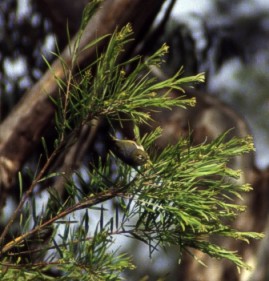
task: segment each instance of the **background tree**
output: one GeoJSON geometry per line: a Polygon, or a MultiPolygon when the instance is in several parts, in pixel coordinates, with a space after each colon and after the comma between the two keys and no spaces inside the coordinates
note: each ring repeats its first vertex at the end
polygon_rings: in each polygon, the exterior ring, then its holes
{"type": "MultiPolygon", "coordinates": [[[[50,130],[44,130],[52,120],[53,110],[51,103],[40,94],[40,88],[45,86],[47,94],[54,92],[57,86],[49,72],[34,86],[18,106],[9,114],[11,108],[21,95],[11,95],[11,90],[15,89],[18,94],[20,87],[22,92],[41,77],[40,67],[44,71],[46,67],[37,51],[33,51],[31,40],[39,40],[40,29],[43,25],[45,37],[53,30],[58,36],[58,45],[61,50],[67,43],[67,37],[63,36],[66,32],[66,15],[73,18],[69,22],[70,38],[77,31],[80,20],[80,15],[84,3],[80,6],[70,8],[70,3],[61,3],[58,8],[54,1],[38,1],[31,12],[36,16],[31,18],[21,17],[17,14],[18,24],[23,32],[30,27],[28,19],[31,19],[32,26],[37,32],[23,40],[14,31],[15,1],[6,1],[2,5],[1,10],[10,9],[10,13],[1,14],[9,18],[3,21],[10,30],[7,34],[13,36],[12,40],[5,39],[11,37],[5,36],[4,50],[19,50],[25,53],[22,63],[25,67],[27,61],[31,66],[28,71],[29,75],[24,72],[9,79],[7,69],[3,67],[4,80],[3,86],[4,90],[1,94],[1,117],[7,117],[0,127],[1,150],[1,199],[3,205],[7,198],[12,198],[16,201],[20,197],[16,176],[17,171],[24,165],[29,166],[33,160],[35,164],[43,148],[41,144],[33,151],[33,145],[38,145],[41,135],[50,134],[53,140],[54,133],[50,130]],[[50,18],[45,20],[37,14],[37,7],[50,18]],[[10,48],[12,41],[15,47],[19,44],[20,48],[10,48]],[[38,64],[38,70],[34,67],[38,64]],[[45,112],[41,108],[46,108],[45,112]],[[63,14],[63,6],[65,10],[63,14]]],[[[193,138],[196,143],[204,140],[204,136],[214,139],[222,131],[234,127],[238,127],[237,134],[243,136],[249,133],[240,116],[214,98],[194,92],[191,94],[198,95],[198,107],[182,115],[182,110],[175,110],[171,113],[165,111],[158,117],[166,133],[172,131],[168,128],[173,129],[169,139],[173,141],[179,133],[183,135],[189,132],[189,122],[194,128],[193,138]],[[206,118],[210,113],[214,120],[222,120],[215,125],[209,126],[206,118]],[[220,116],[223,118],[214,118],[214,116],[220,116]]],[[[95,23],[100,31],[99,35],[112,32],[117,24],[121,26],[128,22],[132,22],[136,37],[135,45],[143,38],[163,1],[151,3],[147,2],[150,8],[141,10],[141,3],[134,0],[127,10],[125,1],[111,1],[96,18],[95,23]],[[147,14],[152,11],[152,15],[147,14]],[[113,13],[113,18],[109,17],[113,13]]],[[[218,52],[218,46],[224,46],[222,50],[230,46],[229,36],[225,36],[225,40],[210,26],[203,24],[208,44],[203,50],[197,50],[191,31],[186,33],[186,26],[176,27],[177,36],[172,32],[172,37],[180,43],[181,48],[172,48],[173,62],[175,61],[175,49],[182,50],[183,55],[178,58],[188,57],[189,52],[195,59],[185,60],[184,64],[189,72],[196,73],[207,61],[208,55],[214,50],[216,54],[213,58],[213,63],[223,64],[228,57],[234,56],[234,54],[223,57],[218,52]],[[179,41],[178,38],[185,38],[179,41]]],[[[163,27],[162,21],[157,31],[151,33],[139,48],[140,53],[148,54],[152,52],[151,48],[162,44],[156,43],[163,27]]],[[[74,148],[73,156],[62,160],[62,172],[79,166],[81,161],[74,148]]],[[[263,229],[265,219],[256,220],[254,216],[266,218],[266,212],[263,208],[264,204],[259,204],[260,208],[258,213],[248,214],[247,221],[259,222],[259,230],[263,229]]],[[[256,175],[249,179],[254,182],[266,177],[254,168],[253,159],[246,165],[247,175],[256,175]]],[[[92,145],[95,133],[91,132],[87,135],[82,134],[81,138],[85,151],[92,145]]],[[[96,36],[95,29],[91,24],[89,29],[95,33],[88,32],[85,42],[96,36]]],[[[85,59],[85,66],[92,58],[90,53],[80,58],[82,65],[85,59]]],[[[5,55],[4,63],[17,62],[14,56],[5,55]]],[[[131,43],[128,47],[128,57],[135,50],[135,46],[131,43]]],[[[228,12],[229,5],[222,4],[220,11],[228,12]]],[[[169,76],[182,64],[181,60],[176,67],[170,69],[169,76]]],[[[24,187],[28,186],[27,181],[27,172],[23,176],[24,187]]],[[[256,191],[256,198],[250,198],[255,202],[263,191],[256,191]]],[[[237,276],[236,271],[224,270],[224,272],[232,272],[233,276],[237,276]]],[[[160,139],[160,146],[165,146],[164,139],[160,139]]],[[[213,73],[212,64],[209,69],[208,73],[213,73]]],[[[197,272],[202,275],[200,267],[197,272]]],[[[233,50],[241,50],[239,46],[233,50]]],[[[261,22],[264,17],[258,17],[261,22]]],[[[65,53],[68,59],[68,49],[65,53]]],[[[59,188],[63,185],[58,182],[59,188]]],[[[27,34],[23,33],[24,39],[27,34]]],[[[35,44],[41,46],[40,42],[35,44]]],[[[182,273],[187,271],[181,269],[182,273]]],[[[235,26],[239,21],[235,21],[235,26]]],[[[53,67],[57,68],[57,63],[53,67]]]]}

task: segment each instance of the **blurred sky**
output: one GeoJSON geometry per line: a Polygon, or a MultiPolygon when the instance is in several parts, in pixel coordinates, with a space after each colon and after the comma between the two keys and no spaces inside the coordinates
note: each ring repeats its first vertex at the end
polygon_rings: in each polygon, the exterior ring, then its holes
{"type": "MultiPolygon", "coordinates": [[[[172,17],[176,20],[187,23],[191,26],[195,34],[192,36],[196,37],[197,44],[203,45],[203,40],[202,36],[203,32],[199,30],[199,22],[195,20],[195,14],[207,19],[209,23],[214,24],[223,20],[221,17],[215,18],[211,16],[215,1],[209,0],[177,0],[174,8],[172,12],[172,17]]],[[[240,72],[245,66],[237,60],[228,61],[218,72],[213,72],[208,85],[210,92],[217,92],[220,88],[230,92],[235,89],[242,88],[236,79],[236,73],[240,72]]],[[[256,160],[259,167],[266,167],[269,163],[269,134],[256,126],[257,120],[252,120],[251,117],[245,114],[254,135],[257,152],[256,160]]],[[[269,15],[269,0],[248,0],[243,2],[239,5],[235,4],[237,8],[233,11],[238,14],[248,15],[267,10],[269,15]]],[[[5,72],[15,79],[25,71],[26,64],[24,58],[17,58],[16,60],[12,60],[5,58],[4,64],[5,72]]],[[[17,18],[21,18],[29,16],[29,0],[18,0],[17,18]]],[[[53,48],[53,35],[48,35],[42,48],[43,55],[53,48]]],[[[266,69],[269,68],[269,64],[262,66],[266,69]]],[[[257,67],[259,62],[257,60],[257,65],[252,67],[257,67]]],[[[244,108],[240,112],[244,114],[244,108]]],[[[266,61],[264,58],[262,61],[266,61]]],[[[231,100],[225,100],[229,102],[231,100]]],[[[259,66],[261,68],[260,63],[259,66]]]]}
{"type": "MultiPolygon", "coordinates": [[[[232,92],[241,91],[241,96],[245,95],[250,103],[257,97],[258,93],[255,77],[249,77],[249,83],[243,86],[241,81],[238,80],[238,73],[242,74],[246,66],[238,59],[226,61],[220,70],[210,73],[210,79],[208,84],[208,88],[211,93],[218,92],[226,92],[226,97],[224,94],[219,98],[231,104],[233,103],[232,92]],[[254,86],[250,89],[251,81],[254,86]]],[[[178,0],[172,13],[173,18],[178,21],[187,23],[195,34],[193,34],[198,44],[203,44],[203,33],[198,21],[195,21],[195,14],[207,20],[207,23],[211,25],[216,25],[229,20],[226,15],[217,17],[212,11],[215,1],[209,0],[178,0]]],[[[258,167],[263,168],[269,165],[269,134],[266,132],[269,131],[269,127],[261,128],[260,120],[258,115],[262,116],[264,114],[264,119],[268,119],[268,113],[269,109],[265,101],[257,108],[257,112],[251,115],[245,105],[236,105],[236,107],[244,116],[248,122],[254,136],[256,151],[256,163],[258,167]]],[[[269,16],[269,0],[247,0],[237,4],[236,1],[230,5],[234,5],[234,9],[232,9],[232,17],[238,17],[242,16],[246,17],[260,13],[267,12],[269,16]]],[[[260,71],[265,75],[269,70],[269,53],[267,49],[256,54],[257,58],[253,57],[252,62],[248,67],[254,71],[258,69],[260,71]]],[[[269,18],[265,23],[269,31],[269,18]]]]}
{"type": "MultiPolygon", "coordinates": [[[[172,14],[175,17],[184,15],[188,15],[190,13],[198,13],[203,14],[208,12],[212,8],[214,1],[210,0],[177,0],[175,7],[172,14]]],[[[241,7],[241,11],[247,13],[251,13],[258,9],[269,9],[269,0],[246,0],[240,5],[241,7]]]]}
{"type": "MultiPolygon", "coordinates": [[[[215,1],[209,0],[178,0],[172,13],[174,19],[191,22],[190,14],[196,13],[201,15],[205,15],[209,16],[212,8],[212,4],[215,1]]],[[[226,85],[227,78],[230,81],[229,86],[236,86],[236,82],[233,78],[234,71],[243,66],[236,62],[232,62],[223,68],[221,72],[216,73],[212,83],[209,87],[214,91],[216,85],[226,85]]],[[[259,132],[255,132],[256,138],[255,142],[257,149],[257,161],[259,166],[263,167],[269,164],[269,152],[266,135],[265,137],[261,131],[259,132]]],[[[240,7],[241,12],[246,14],[256,12],[254,10],[269,9],[269,0],[247,0],[240,7]]],[[[25,61],[21,58],[19,58],[15,61],[6,60],[5,65],[6,72],[11,73],[15,78],[25,70],[25,61]]],[[[19,5],[18,10],[18,17],[28,16],[28,6],[29,0],[18,0],[19,5]]],[[[144,263],[144,267],[150,266],[151,261],[146,261],[142,258],[148,256],[148,248],[139,245],[139,250],[141,257],[141,263],[144,263]]],[[[169,264],[164,263],[166,260],[162,259],[157,261],[155,267],[160,271],[164,270],[165,271],[169,268],[169,264]]],[[[116,249],[126,243],[124,236],[117,239],[113,249],[116,249]]],[[[53,47],[53,38],[51,35],[46,42],[47,46],[43,46],[47,51],[53,47]]],[[[96,217],[96,221],[92,221],[93,225],[97,223],[98,215],[96,217]]],[[[160,255],[155,258],[163,257],[160,255]]],[[[40,206],[44,205],[39,202],[40,206]]],[[[215,19],[209,18],[211,21],[215,19]]],[[[10,206],[11,203],[6,205],[10,206]]]]}

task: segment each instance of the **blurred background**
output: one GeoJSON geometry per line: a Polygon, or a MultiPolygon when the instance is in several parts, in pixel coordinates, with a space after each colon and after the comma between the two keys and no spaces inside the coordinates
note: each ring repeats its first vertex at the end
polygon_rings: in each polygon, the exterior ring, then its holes
{"type": "MultiPolygon", "coordinates": [[[[211,107],[217,99],[218,108],[222,111],[222,102],[242,121],[248,126],[254,137],[256,149],[254,164],[255,173],[263,176],[254,179],[252,184],[264,185],[264,192],[255,197],[255,204],[259,204],[258,198],[267,193],[267,168],[269,161],[269,92],[269,0],[236,0],[232,1],[222,0],[177,0],[171,12],[160,28],[144,39],[138,49],[146,55],[155,51],[165,42],[171,47],[166,58],[167,63],[163,65],[163,76],[172,76],[183,64],[185,71],[185,75],[193,75],[199,72],[206,72],[206,84],[197,86],[196,90],[209,96],[211,107]]],[[[84,6],[88,1],[84,0],[74,1],[54,0],[1,0],[0,5],[0,121],[1,123],[23,96],[43,75],[47,68],[41,54],[51,63],[54,59],[50,52],[55,50],[55,39],[61,50],[67,45],[66,28],[67,18],[71,36],[75,34],[80,24],[80,16],[84,6]]],[[[126,245],[136,257],[139,271],[130,275],[127,280],[139,280],[142,276],[149,275],[142,280],[157,280],[161,276],[165,276],[166,280],[190,280],[194,281],[209,280],[256,280],[262,281],[269,280],[269,276],[265,274],[259,279],[255,279],[255,273],[244,273],[239,276],[234,269],[230,276],[219,275],[216,263],[207,269],[193,269],[191,261],[178,265],[180,257],[177,256],[177,249],[171,249],[166,252],[160,252],[152,261],[148,261],[148,252],[142,244],[126,245]],[[199,274],[203,270],[208,272],[199,274]]],[[[145,26],[149,31],[154,30],[163,19],[166,14],[170,2],[166,1],[152,27],[145,26]]],[[[252,231],[266,231],[267,211],[266,206],[262,214],[258,213],[254,219],[260,216],[263,221],[261,227],[252,231]]],[[[214,120],[210,120],[215,127],[220,125],[214,120]]],[[[117,244],[123,244],[123,237],[117,244]]],[[[266,200],[263,207],[269,204],[266,200]]],[[[258,253],[258,247],[253,252],[258,253]]]]}

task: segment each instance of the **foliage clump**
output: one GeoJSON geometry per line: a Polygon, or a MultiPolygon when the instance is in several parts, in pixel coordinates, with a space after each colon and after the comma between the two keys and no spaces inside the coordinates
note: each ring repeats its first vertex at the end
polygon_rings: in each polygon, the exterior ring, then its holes
{"type": "MultiPolygon", "coordinates": [[[[151,162],[135,170],[109,154],[97,164],[89,163],[87,169],[75,171],[70,178],[59,172],[49,170],[50,164],[66,149],[75,142],[79,131],[86,125],[92,128],[93,121],[105,119],[112,128],[115,121],[124,126],[126,119],[138,126],[150,121],[152,111],[177,107],[193,106],[195,101],[184,96],[183,85],[204,81],[204,73],[189,77],[182,77],[183,72],[181,68],[173,77],[163,81],[158,81],[151,74],[151,66],[160,67],[168,48],[165,44],[153,55],[145,59],[137,56],[123,62],[121,58],[125,47],[132,38],[132,28],[128,25],[110,36],[106,51],[98,55],[97,59],[84,69],[75,74],[76,59],[81,51],[77,42],[74,46],[72,66],[62,62],[66,75],[65,80],[56,77],[61,97],[51,99],[57,107],[56,122],[58,137],[55,141],[55,149],[50,155],[43,140],[47,164],[33,179],[33,183],[21,198],[21,209],[17,209],[15,215],[20,215],[21,233],[8,243],[2,245],[0,277],[8,281],[17,276],[23,280],[51,280],[51,274],[57,275],[57,280],[121,280],[121,273],[126,269],[135,269],[130,257],[108,249],[114,244],[114,236],[123,235],[136,239],[148,245],[150,255],[160,247],[179,246],[179,258],[184,251],[191,253],[192,247],[215,258],[225,258],[235,263],[239,268],[248,267],[234,251],[227,250],[211,242],[211,237],[230,237],[248,242],[250,238],[261,238],[260,234],[249,232],[242,232],[232,228],[231,222],[246,208],[236,202],[243,193],[251,190],[250,186],[236,181],[240,173],[231,169],[228,165],[231,158],[253,150],[253,143],[250,137],[225,140],[225,133],[211,143],[191,146],[189,139],[180,139],[176,145],[169,145],[162,152],[155,153],[155,140],[163,133],[159,127],[141,138],[136,128],[135,133],[137,139],[151,155],[151,162]],[[35,199],[29,200],[34,188],[40,184],[45,184],[58,177],[64,177],[67,195],[64,199],[54,190],[53,183],[49,189],[49,200],[42,214],[37,214],[35,199]],[[99,217],[97,226],[92,229],[93,212],[98,213],[99,217]],[[173,90],[182,91],[182,96],[172,99],[169,94],[173,90]],[[40,261],[22,256],[32,257],[38,254],[42,257],[40,261]],[[104,207],[104,202],[113,202],[112,208],[104,207]],[[30,247],[39,243],[46,247],[30,247]],[[29,221],[29,215],[33,215],[33,222],[29,221]],[[165,93],[159,94],[160,89],[165,93]]],[[[88,45],[88,49],[108,37],[108,35],[88,45]]],[[[4,234],[10,229],[12,222],[7,225],[4,234]]]]}

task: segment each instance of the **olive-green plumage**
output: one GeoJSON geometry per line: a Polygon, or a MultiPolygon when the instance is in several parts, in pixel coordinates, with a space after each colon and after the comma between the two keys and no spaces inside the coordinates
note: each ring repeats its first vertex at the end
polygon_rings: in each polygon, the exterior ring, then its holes
{"type": "Polygon", "coordinates": [[[112,142],[111,149],[114,154],[124,162],[129,165],[134,167],[139,166],[146,164],[149,160],[149,157],[147,153],[144,149],[142,145],[138,145],[135,141],[129,140],[122,140],[112,137],[112,142]]]}

